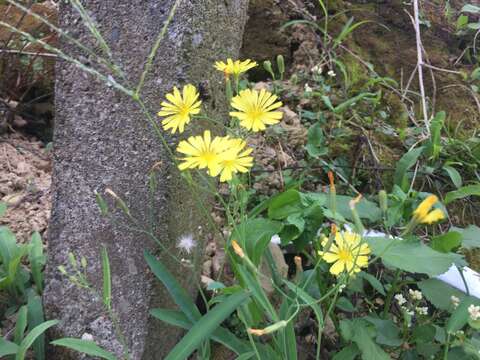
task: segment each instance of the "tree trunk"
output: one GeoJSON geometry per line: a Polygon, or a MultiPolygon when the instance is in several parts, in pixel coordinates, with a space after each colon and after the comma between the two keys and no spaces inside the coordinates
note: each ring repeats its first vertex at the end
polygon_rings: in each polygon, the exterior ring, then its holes
{"type": "MultiPolygon", "coordinates": [[[[196,267],[202,248],[194,257],[181,254],[174,244],[180,235],[191,233],[198,239],[201,235],[203,220],[188,190],[137,104],[128,97],[70,63],[62,61],[57,64],[56,95],[56,113],[54,139],[53,207],[48,240],[49,261],[47,265],[44,302],[48,319],[61,319],[50,337],[91,337],[98,344],[121,356],[122,350],[121,342],[99,299],[87,290],[76,287],[58,271],[58,266],[68,264],[68,252],[87,259],[89,280],[100,293],[102,288],[100,253],[103,244],[107,248],[111,263],[113,308],[119,317],[120,328],[124,334],[133,359],[162,359],[177,341],[180,332],[150,317],[148,312],[152,307],[172,307],[170,296],[149,271],[143,256],[145,248],[153,251],[159,248],[148,236],[124,227],[129,223],[121,212],[115,211],[115,223],[101,216],[95,198],[95,191],[103,195],[106,188],[110,188],[128,204],[132,215],[147,227],[151,226],[157,237],[172,255],[192,259],[193,268],[181,265],[165,252],[161,252],[160,259],[191,293],[195,294],[196,267]],[[159,186],[150,194],[148,178],[153,168],[159,186]]],[[[222,75],[213,68],[214,60],[238,56],[249,0],[193,0],[181,2],[162,42],[142,92],[148,108],[154,117],[165,94],[173,87],[190,83],[207,89],[203,107],[211,115],[225,115],[222,75]]],[[[127,75],[129,84],[138,82],[147,56],[173,5],[173,1],[143,0],[91,0],[83,2],[91,17],[98,23],[100,31],[112,50],[114,58],[127,75]]],[[[99,50],[76,12],[68,5],[61,5],[60,24],[75,38],[99,50]]],[[[56,346],[50,349],[48,359],[80,358],[56,346]]],[[[85,65],[94,64],[93,60],[80,55],[71,44],[62,43],[62,51],[78,56],[85,65]]],[[[179,138],[166,137],[173,147],[179,138]]]]}

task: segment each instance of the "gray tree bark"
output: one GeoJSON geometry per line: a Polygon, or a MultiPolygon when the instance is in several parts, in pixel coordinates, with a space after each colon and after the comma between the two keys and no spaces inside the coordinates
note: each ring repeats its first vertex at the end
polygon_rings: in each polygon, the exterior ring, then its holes
{"type": "MultiPolygon", "coordinates": [[[[101,275],[100,252],[102,245],[106,246],[110,257],[112,273],[113,307],[119,316],[120,327],[125,336],[133,359],[162,359],[179,339],[180,332],[150,317],[148,313],[150,308],[173,306],[169,295],[148,270],[143,254],[144,249],[159,249],[148,236],[126,229],[124,217],[117,212],[118,221],[112,222],[100,216],[93,192],[103,193],[107,186],[125,200],[134,216],[148,227],[152,206],[156,237],[175,255],[182,258],[174,244],[181,234],[191,233],[199,237],[199,227],[204,223],[178,173],[138,106],[128,97],[69,63],[61,61],[57,65],[56,92],[56,112],[54,140],[53,208],[48,237],[48,259],[44,300],[47,318],[62,320],[50,335],[54,338],[91,336],[100,345],[120,355],[122,346],[99,300],[86,290],[79,289],[58,272],[58,266],[68,264],[68,252],[87,258],[89,279],[101,291],[101,275]],[[149,194],[148,174],[157,163],[158,186],[153,195],[149,194]]],[[[165,93],[188,82],[198,86],[202,80],[207,80],[208,96],[204,99],[204,106],[211,115],[225,114],[222,75],[212,68],[215,60],[238,56],[249,0],[184,0],[179,7],[156,56],[142,93],[151,112],[155,114],[165,93]]],[[[117,61],[127,74],[129,83],[137,84],[147,55],[173,4],[173,0],[88,0],[83,3],[98,24],[117,61]]],[[[85,43],[95,45],[72,6],[62,4],[60,12],[60,25],[73,36],[85,43]]],[[[180,265],[162,252],[161,260],[193,295],[196,271],[180,265]]],[[[48,359],[81,358],[56,346],[50,349],[48,359]]],[[[73,46],[65,43],[61,47],[67,53],[79,55],[73,46]]],[[[171,145],[176,144],[179,138],[170,138],[171,145]]],[[[80,57],[86,65],[91,59],[80,57]]]]}

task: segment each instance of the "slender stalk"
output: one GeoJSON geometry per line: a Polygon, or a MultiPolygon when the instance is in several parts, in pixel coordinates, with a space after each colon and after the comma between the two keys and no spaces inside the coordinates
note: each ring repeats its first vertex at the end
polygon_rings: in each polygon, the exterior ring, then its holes
{"type": "Polygon", "coordinates": [[[51,29],[85,52],[89,55],[96,59],[99,63],[104,65],[115,74],[119,75],[123,75],[123,74],[119,67],[114,63],[110,63],[105,59],[99,56],[91,49],[86,46],[76,39],[72,37],[66,32],[53,24],[43,17],[32,11],[26,7],[17,2],[13,0],[7,0],[8,3],[14,6],[28,14],[41,22],[45,24],[51,29]]]}
{"type": "Polygon", "coordinates": [[[162,41],[166,33],[168,27],[171,22],[172,21],[178,6],[182,0],[176,0],[169,13],[168,17],[164,23],[164,25],[162,29],[158,35],[152,48],[148,56],[142,73],[138,84],[134,94],[136,98],[138,98],[143,87],[147,75],[150,70],[157,52],[162,41]]]}
{"type": "MultiPolygon", "coordinates": [[[[338,296],[340,292],[340,287],[337,287],[336,291],[332,300],[326,313],[324,317],[324,319],[327,319],[335,306],[338,296]]],[[[317,359],[319,359],[319,354],[321,346],[323,330],[323,328],[321,332],[319,328],[317,343],[317,359]]]]}
{"type": "Polygon", "coordinates": [[[423,68],[424,64],[423,60],[422,45],[420,28],[418,0],[413,0],[414,14],[414,26],[416,38],[417,60],[417,65],[419,81],[419,85],[420,89],[422,105],[424,121],[427,134],[430,134],[430,126],[427,107],[425,91],[423,79],[423,68]]]}
{"type": "Polygon", "coordinates": [[[400,269],[397,269],[394,276],[394,279],[390,288],[387,294],[387,295],[383,312],[382,317],[386,318],[387,315],[390,308],[393,296],[397,289],[398,280],[400,273],[400,269]]]}
{"type": "Polygon", "coordinates": [[[444,351],[443,360],[448,360],[448,355],[450,343],[450,339],[451,335],[450,333],[447,333],[447,338],[445,344],[444,351]]]}

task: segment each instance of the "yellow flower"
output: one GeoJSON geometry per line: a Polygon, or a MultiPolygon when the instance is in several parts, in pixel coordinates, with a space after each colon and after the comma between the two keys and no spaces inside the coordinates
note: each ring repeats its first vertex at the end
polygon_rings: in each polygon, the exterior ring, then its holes
{"type": "Polygon", "coordinates": [[[278,97],[263,89],[259,92],[255,90],[247,89],[240,91],[240,94],[232,98],[231,105],[234,109],[239,110],[230,112],[230,115],[236,117],[240,120],[240,125],[255,132],[265,130],[266,125],[277,124],[281,119],[283,114],[279,111],[271,111],[282,106],[282,102],[275,102],[278,97]]]}
{"type": "Polygon", "coordinates": [[[413,211],[414,218],[417,222],[431,224],[437,221],[445,219],[445,215],[441,209],[435,209],[432,211],[430,211],[434,205],[438,202],[438,197],[434,195],[430,195],[425,199],[423,200],[417,208],[413,211]]]}
{"type": "Polygon", "coordinates": [[[228,145],[227,138],[221,137],[215,137],[212,141],[210,131],[206,130],[202,136],[194,136],[190,137],[186,140],[181,141],[178,146],[177,151],[187,156],[181,159],[183,161],[179,166],[180,171],[189,168],[197,168],[201,169],[208,168],[209,174],[214,174],[218,175],[221,171],[220,162],[221,159],[219,155],[225,150],[228,145]]]}
{"type": "Polygon", "coordinates": [[[228,181],[232,179],[232,175],[237,172],[244,173],[248,171],[248,168],[252,167],[253,163],[253,157],[249,156],[253,149],[249,148],[245,149],[246,143],[244,140],[238,139],[230,139],[229,142],[229,148],[223,152],[220,156],[221,158],[220,162],[221,172],[220,181],[223,182],[228,181]]]}
{"type": "Polygon", "coordinates": [[[198,100],[199,94],[194,86],[190,84],[186,84],[183,88],[182,94],[175,86],[172,93],[165,94],[168,101],[163,101],[161,104],[161,109],[158,113],[158,116],[166,117],[162,122],[164,130],[170,130],[174,134],[178,129],[181,134],[184,130],[185,125],[189,123],[191,115],[197,115],[200,111],[201,101],[198,100]]]}
{"type": "MultiPolygon", "coordinates": [[[[356,273],[360,272],[361,268],[368,266],[368,256],[370,253],[370,247],[365,243],[361,243],[362,238],[359,234],[348,232],[337,232],[335,236],[334,242],[327,251],[319,251],[319,255],[328,263],[333,263],[329,271],[334,275],[338,275],[344,271],[351,273],[356,273]]],[[[325,239],[322,243],[323,246],[327,245],[328,239],[325,239]]]]}
{"type": "Polygon", "coordinates": [[[226,78],[232,75],[237,78],[243,73],[247,71],[252,68],[257,66],[257,63],[248,59],[244,61],[237,60],[235,61],[229,58],[226,63],[219,61],[216,62],[214,66],[217,70],[222,71],[225,75],[226,78]]]}

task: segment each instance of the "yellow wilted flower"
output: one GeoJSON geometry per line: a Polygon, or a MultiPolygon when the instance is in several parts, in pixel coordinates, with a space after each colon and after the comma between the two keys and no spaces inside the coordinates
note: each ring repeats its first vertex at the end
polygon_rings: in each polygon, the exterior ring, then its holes
{"type": "Polygon", "coordinates": [[[280,321],[269,326],[263,329],[259,329],[249,328],[247,329],[248,333],[249,333],[256,336],[261,336],[272,333],[286,327],[288,323],[287,321],[283,320],[280,321]]]}
{"type": "MultiPolygon", "coordinates": [[[[229,139],[229,147],[221,154],[221,158],[220,162],[221,172],[220,181],[223,182],[228,181],[232,179],[232,175],[237,172],[243,173],[247,172],[249,168],[253,166],[253,157],[248,155],[254,150],[250,148],[245,149],[246,143],[244,140],[238,139],[229,139]]],[[[216,175],[210,174],[214,177],[216,175]]]]}
{"type": "Polygon", "coordinates": [[[263,89],[259,92],[255,90],[246,89],[241,91],[238,95],[233,98],[232,97],[231,106],[238,111],[229,112],[231,116],[236,117],[240,120],[240,125],[255,132],[265,130],[266,126],[278,123],[281,119],[283,115],[281,111],[272,111],[282,106],[282,102],[276,102],[277,98],[278,97],[263,89]]]}
{"type": "MultiPolygon", "coordinates": [[[[319,251],[319,255],[328,263],[333,263],[329,271],[334,275],[338,275],[344,271],[351,273],[356,273],[360,272],[361,268],[368,266],[368,256],[370,253],[370,247],[365,243],[361,243],[362,239],[360,235],[352,232],[336,232],[334,242],[327,251],[319,251]]],[[[328,239],[326,239],[321,243],[324,247],[327,245],[328,239]]]]}
{"type": "Polygon", "coordinates": [[[197,115],[200,111],[201,101],[198,100],[199,94],[194,86],[190,84],[188,84],[183,87],[182,94],[175,86],[172,91],[174,92],[166,94],[167,101],[163,101],[161,104],[161,109],[158,113],[158,116],[166,117],[162,122],[163,130],[169,130],[169,128],[173,134],[178,130],[182,133],[186,124],[190,122],[191,115],[197,115]]]}
{"type": "Polygon", "coordinates": [[[231,243],[234,251],[239,257],[244,258],[245,256],[243,250],[237,242],[236,240],[232,240],[232,242],[231,243]]]}
{"type": "Polygon", "coordinates": [[[219,155],[225,150],[228,145],[227,140],[229,139],[222,137],[215,137],[212,141],[210,131],[206,130],[202,136],[192,136],[187,139],[180,142],[177,148],[177,151],[187,156],[181,159],[183,161],[179,166],[180,171],[189,168],[197,168],[201,169],[208,168],[209,173],[214,174],[219,174],[221,170],[220,163],[221,159],[219,155]]]}
{"type": "Polygon", "coordinates": [[[225,75],[226,78],[232,75],[237,78],[243,73],[247,71],[252,68],[257,66],[256,62],[249,59],[242,61],[238,60],[234,61],[229,58],[225,63],[221,61],[217,61],[214,66],[217,70],[222,71],[225,75]]]}
{"type": "Polygon", "coordinates": [[[423,200],[417,208],[413,211],[414,219],[419,223],[424,223],[431,224],[437,221],[445,219],[445,215],[441,209],[435,209],[432,211],[430,211],[434,205],[438,202],[438,197],[434,195],[430,195],[425,199],[423,200]]]}

